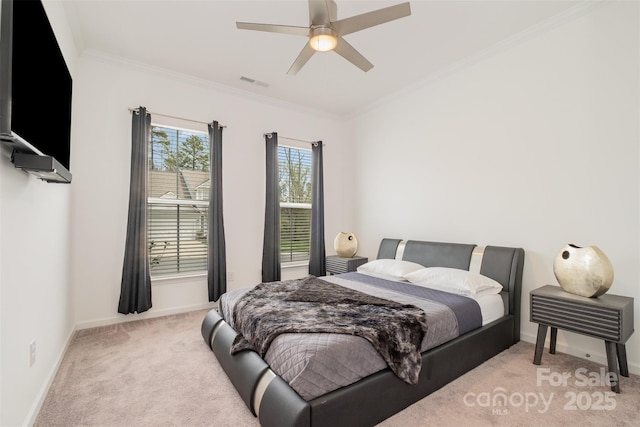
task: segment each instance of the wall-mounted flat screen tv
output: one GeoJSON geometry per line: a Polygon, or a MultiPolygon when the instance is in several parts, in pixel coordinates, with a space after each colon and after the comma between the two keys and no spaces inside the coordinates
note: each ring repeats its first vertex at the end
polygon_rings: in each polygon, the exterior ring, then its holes
{"type": "Polygon", "coordinates": [[[70,151],[72,79],[56,38],[41,0],[2,0],[2,8],[0,26],[0,138],[18,152],[49,156],[55,160],[54,164],[65,169],[65,179],[58,179],[54,176],[45,180],[53,182],[70,182],[70,151]]]}

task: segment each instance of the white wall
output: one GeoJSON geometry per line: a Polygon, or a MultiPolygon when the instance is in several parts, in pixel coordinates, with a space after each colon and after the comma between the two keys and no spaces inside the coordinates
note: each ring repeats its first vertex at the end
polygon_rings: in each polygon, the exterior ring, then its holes
{"type": "MultiPolygon", "coordinates": [[[[350,181],[348,160],[352,157],[348,142],[349,131],[344,121],[267,103],[197,81],[112,61],[94,55],[79,61],[79,78],[75,79],[76,103],[79,111],[75,119],[78,143],[74,148],[74,181],[72,197],[72,276],[76,292],[76,319],[80,328],[209,306],[205,278],[155,281],[152,288],[153,308],[142,315],[122,315],[117,313],[127,219],[131,129],[130,107],[145,106],[152,114],[156,113],[203,121],[216,120],[227,127],[223,132],[224,215],[227,253],[227,270],[235,279],[227,284],[229,289],[253,285],[260,281],[264,218],[265,158],[263,133],[274,131],[283,136],[307,140],[323,140],[325,144],[324,156],[326,237],[331,249],[333,237],[351,224],[351,186],[343,184],[350,181]]],[[[283,272],[283,278],[308,274],[306,268],[283,272]]]]}
{"type": "MultiPolygon", "coordinates": [[[[14,167],[10,162],[10,152],[2,146],[0,161],[0,233],[2,237],[0,247],[0,325],[1,358],[0,379],[0,425],[11,426],[26,423],[37,411],[37,407],[62,356],[73,328],[73,294],[69,277],[70,231],[70,196],[73,185],[48,184],[14,167]],[[36,340],[36,363],[29,367],[29,347],[32,340],[36,340]]],[[[59,3],[45,2],[45,7],[73,76],[76,55],[66,19],[59,3]]],[[[72,134],[72,152],[75,138],[72,134]]],[[[75,163],[71,158],[71,170],[75,163]]]]}
{"type": "MultiPolygon", "coordinates": [[[[529,322],[529,291],[546,284],[556,284],[552,269],[553,258],[565,244],[597,245],[609,256],[615,268],[615,280],[610,293],[635,297],[636,331],[640,330],[639,287],[640,232],[639,127],[639,36],[638,3],[621,2],[597,8],[593,12],[423,86],[353,119],[356,142],[356,217],[357,231],[364,255],[374,256],[380,238],[388,237],[524,247],[526,251],[522,303],[522,339],[535,342],[536,325],[529,322]]],[[[559,331],[558,349],[584,358],[587,352],[600,363],[605,363],[603,342],[559,331]]],[[[640,374],[640,334],[636,333],[627,344],[630,369],[640,374]]]]}

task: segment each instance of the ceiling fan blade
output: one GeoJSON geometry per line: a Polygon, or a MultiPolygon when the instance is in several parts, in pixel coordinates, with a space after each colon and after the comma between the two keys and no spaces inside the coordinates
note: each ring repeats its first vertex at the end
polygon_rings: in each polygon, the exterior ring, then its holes
{"type": "Polygon", "coordinates": [[[309,10],[309,18],[310,26],[315,25],[327,25],[333,20],[337,19],[337,6],[334,0],[308,0],[309,10]]]}
{"type": "Polygon", "coordinates": [[[351,45],[347,41],[340,37],[338,37],[337,45],[333,50],[340,55],[365,72],[369,71],[374,66],[370,62],[351,45]]]}
{"type": "Polygon", "coordinates": [[[294,62],[291,66],[287,73],[289,75],[293,75],[297,74],[300,69],[304,66],[313,55],[316,51],[311,47],[309,43],[305,43],[305,46],[300,53],[294,62]]]}
{"type": "Polygon", "coordinates": [[[410,3],[408,2],[384,8],[358,15],[332,22],[334,28],[340,36],[346,35],[368,28],[411,15],[410,3]]]}
{"type": "Polygon", "coordinates": [[[289,26],[284,25],[262,24],[258,23],[236,22],[237,29],[251,30],[287,34],[305,36],[309,36],[309,27],[289,26]]]}

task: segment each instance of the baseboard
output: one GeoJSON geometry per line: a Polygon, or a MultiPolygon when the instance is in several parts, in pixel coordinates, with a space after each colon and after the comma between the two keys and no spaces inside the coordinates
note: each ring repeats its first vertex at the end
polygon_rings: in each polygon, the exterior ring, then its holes
{"type": "Polygon", "coordinates": [[[78,330],[129,322],[133,321],[153,318],[199,310],[216,308],[217,303],[213,302],[207,303],[161,309],[156,310],[152,308],[151,310],[140,314],[130,314],[126,315],[118,314],[114,316],[95,320],[76,323],[75,330],[78,330]]]}
{"type": "Polygon", "coordinates": [[[38,393],[34,402],[25,419],[24,426],[32,426],[35,422],[38,415],[55,377],[62,362],[75,333],[76,329],[72,328],[61,351],[58,356],[56,362],[49,373],[45,382],[38,393]]]}
{"type": "MultiPolygon", "coordinates": [[[[606,354],[602,351],[597,351],[595,352],[591,349],[585,349],[581,347],[569,346],[566,343],[558,342],[556,344],[556,351],[567,354],[586,360],[601,364],[602,365],[607,366],[606,354]],[[587,353],[590,357],[586,357],[587,353]]],[[[529,333],[521,332],[521,340],[534,344],[537,342],[537,335],[529,333]]],[[[628,361],[629,372],[640,376],[640,366],[639,364],[628,361]]],[[[545,343],[545,349],[547,355],[548,353],[550,338],[548,333],[545,343]]],[[[604,351],[604,342],[602,342],[602,348],[604,351]]],[[[545,354],[543,354],[543,363],[544,359],[545,354]]],[[[531,356],[533,362],[533,353],[531,356]]]]}

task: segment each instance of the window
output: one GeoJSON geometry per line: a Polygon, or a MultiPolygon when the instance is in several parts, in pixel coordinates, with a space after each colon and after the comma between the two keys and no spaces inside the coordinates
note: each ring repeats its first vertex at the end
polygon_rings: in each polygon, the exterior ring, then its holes
{"type": "Polygon", "coordinates": [[[310,243],[311,202],[311,150],[282,146],[278,146],[278,153],[280,198],[280,244],[281,252],[280,257],[281,263],[307,261],[309,260],[310,243]]]}
{"type": "Polygon", "coordinates": [[[207,271],[207,235],[210,176],[209,167],[210,163],[208,134],[200,132],[164,126],[152,125],[148,167],[148,242],[151,272],[153,276],[207,271]]]}

